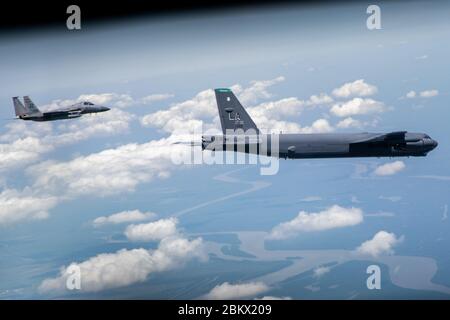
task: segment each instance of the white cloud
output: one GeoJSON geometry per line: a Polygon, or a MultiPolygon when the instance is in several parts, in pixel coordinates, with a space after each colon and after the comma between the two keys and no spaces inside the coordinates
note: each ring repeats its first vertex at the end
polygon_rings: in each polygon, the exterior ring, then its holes
{"type": "Polygon", "coordinates": [[[315,278],[319,278],[326,274],[330,272],[330,267],[320,266],[313,270],[313,275],[315,278]]]}
{"type": "Polygon", "coordinates": [[[214,287],[209,293],[204,296],[205,299],[216,300],[246,299],[254,297],[269,290],[269,287],[265,284],[261,282],[249,282],[245,283],[231,284],[226,282],[221,284],[214,287]]]}
{"type": "Polygon", "coordinates": [[[433,90],[427,90],[420,92],[420,97],[425,98],[434,97],[438,95],[439,93],[439,91],[435,89],[431,89],[433,90]]]}
{"type": "Polygon", "coordinates": [[[275,101],[271,101],[262,103],[255,107],[247,108],[247,110],[252,118],[255,119],[263,117],[271,117],[278,120],[284,117],[288,116],[295,116],[299,114],[303,109],[305,102],[294,97],[290,97],[275,101]]]}
{"type": "Polygon", "coordinates": [[[363,221],[363,213],[361,209],[352,207],[348,208],[341,207],[337,205],[334,205],[318,213],[310,213],[303,211],[300,212],[297,217],[289,221],[280,224],[274,227],[268,237],[270,239],[284,239],[293,237],[302,232],[320,231],[357,225],[363,221]]]}
{"type": "MultiPolygon", "coordinates": [[[[80,263],[72,263],[80,268],[81,274],[81,291],[93,292],[130,285],[134,283],[145,281],[149,275],[157,272],[161,272],[180,267],[186,262],[193,259],[204,259],[205,257],[202,246],[202,239],[198,238],[193,240],[189,240],[181,237],[170,237],[162,240],[156,250],[147,250],[142,248],[129,250],[123,249],[113,253],[104,253],[93,257],[80,263]]],[[[38,288],[41,293],[59,293],[65,290],[69,266],[68,268],[62,267],[58,277],[45,279],[38,288]]]]}
{"type": "MultiPolygon", "coordinates": [[[[34,182],[26,193],[38,202],[41,198],[46,199],[51,195],[52,207],[62,201],[74,199],[80,196],[108,196],[124,192],[132,192],[138,184],[149,182],[155,179],[164,179],[170,176],[172,170],[180,166],[173,163],[173,154],[183,154],[190,151],[189,147],[173,144],[174,137],[167,138],[142,144],[129,144],[84,156],[80,156],[70,161],[46,161],[28,167],[25,172],[29,177],[33,178],[34,182]]],[[[15,215],[14,221],[32,218],[35,211],[38,216],[44,216],[38,206],[31,206],[25,213],[15,215]]]]}
{"type": "Polygon", "coordinates": [[[362,243],[356,250],[359,254],[370,255],[376,257],[380,255],[387,254],[394,254],[393,247],[400,243],[404,240],[404,237],[397,238],[395,234],[384,231],[380,231],[375,234],[373,238],[362,243]]]}
{"type": "Polygon", "coordinates": [[[306,133],[326,133],[334,131],[334,128],[329,124],[328,120],[324,119],[319,119],[315,121],[314,121],[312,125],[309,127],[304,127],[301,131],[301,132],[306,133]]]}
{"type": "Polygon", "coordinates": [[[18,191],[14,189],[5,189],[0,194],[0,225],[6,225],[15,223],[22,220],[44,219],[48,217],[48,211],[58,203],[58,199],[56,197],[52,196],[37,195],[33,193],[31,189],[26,189],[22,191],[18,191]]]}
{"type": "Polygon", "coordinates": [[[63,192],[69,197],[94,194],[98,196],[104,196],[116,194],[122,192],[131,192],[138,184],[151,181],[156,178],[165,178],[170,175],[170,170],[176,166],[172,161],[173,153],[180,153],[187,152],[187,146],[172,144],[171,137],[140,144],[132,143],[85,156],[81,156],[69,161],[64,162],[46,161],[28,168],[27,173],[35,178],[33,188],[55,192],[63,192]]]}
{"type": "MultiPolygon", "coordinates": [[[[201,129],[203,124],[204,131],[219,126],[218,117],[218,113],[214,91],[211,88],[200,92],[191,99],[178,103],[174,104],[169,108],[165,110],[161,110],[144,116],[140,121],[143,126],[155,127],[171,133],[184,133],[201,129]],[[209,123],[213,118],[218,118],[214,123],[209,123]]],[[[272,97],[267,88],[284,80],[283,76],[271,80],[257,81],[253,81],[249,87],[243,88],[238,84],[230,87],[245,107],[249,103],[253,103],[260,99],[266,99],[272,97]]],[[[278,108],[283,103],[281,110],[285,112],[296,107],[299,102],[286,100],[277,104],[278,108]]],[[[267,105],[266,108],[273,108],[274,106],[267,105]]]]}
{"type": "Polygon", "coordinates": [[[214,92],[211,88],[200,92],[194,98],[173,105],[168,109],[158,111],[144,116],[141,120],[141,125],[155,127],[171,133],[192,131],[196,128],[200,128],[203,123],[203,120],[212,118],[217,115],[218,111],[217,110],[214,92]]]}
{"type": "Polygon", "coordinates": [[[322,93],[318,95],[313,95],[304,103],[308,106],[313,106],[324,105],[332,103],[334,101],[333,98],[324,93],[322,93]]]}
{"type": "Polygon", "coordinates": [[[267,99],[272,97],[272,94],[267,91],[268,88],[285,80],[283,76],[278,77],[270,80],[266,80],[252,81],[250,86],[243,89],[240,85],[236,85],[231,88],[239,97],[241,103],[245,104],[249,104],[254,103],[260,99],[267,99]]]}
{"type": "Polygon", "coordinates": [[[129,122],[133,119],[133,115],[118,109],[113,109],[109,111],[98,115],[86,115],[78,119],[56,123],[27,123],[23,121],[17,121],[7,125],[7,131],[0,136],[0,141],[4,141],[8,143],[0,144],[0,171],[4,171],[16,169],[40,160],[43,154],[53,151],[56,147],[73,144],[94,137],[99,137],[115,135],[126,132],[129,126],[129,122]]]}
{"type": "Polygon", "coordinates": [[[54,134],[41,138],[49,144],[56,146],[71,144],[88,139],[92,137],[99,137],[110,136],[126,132],[129,128],[129,124],[133,118],[133,115],[119,109],[111,109],[110,111],[97,115],[86,115],[77,120],[58,124],[57,130],[54,134]]]}
{"type": "Polygon", "coordinates": [[[368,96],[377,93],[377,87],[373,85],[366,83],[362,78],[353,82],[346,83],[340,87],[333,90],[333,95],[340,98],[346,98],[352,96],[368,96]]]}
{"type": "Polygon", "coordinates": [[[29,163],[30,163],[39,159],[42,153],[48,152],[53,149],[51,145],[46,144],[39,139],[34,137],[28,137],[24,138],[21,138],[10,143],[4,144],[0,144],[0,171],[5,171],[17,168],[29,163]]]}
{"type": "Polygon", "coordinates": [[[416,92],[412,90],[410,91],[406,94],[407,99],[408,98],[415,98],[417,94],[416,93],[416,92]]]}
{"type": "Polygon", "coordinates": [[[386,176],[393,175],[403,170],[406,166],[403,161],[395,161],[393,162],[384,164],[384,165],[379,166],[375,169],[374,174],[380,176],[386,176]]]}
{"type": "Polygon", "coordinates": [[[353,119],[351,116],[340,121],[337,125],[338,128],[361,128],[362,125],[360,121],[358,120],[353,119]]]}
{"type": "MultiPolygon", "coordinates": [[[[271,80],[259,81],[254,81],[248,87],[244,88],[240,85],[231,86],[231,88],[246,109],[249,114],[261,130],[267,132],[331,132],[333,129],[326,119],[320,119],[316,121],[309,127],[302,127],[297,123],[284,120],[286,118],[291,118],[300,114],[306,108],[329,104],[334,100],[326,94],[313,95],[307,100],[300,100],[294,97],[284,98],[279,100],[264,102],[255,106],[248,106],[262,99],[267,99],[273,96],[266,90],[271,86],[284,80],[282,76],[271,80]]],[[[170,133],[180,134],[194,131],[215,129],[220,131],[220,124],[214,91],[211,89],[202,91],[191,99],[179,103],[173,104],[170,108],[152,113],[142,117],[141,122],[142,126],[149,126],[158,128],[170,133]]]]}
{"type": "Polygon", "coordinates": [[[153,222],[142,224],[135,225],[133,224],[128,226],[125,231],[125,234],[128,239],[132,241],[151,241],[160,240],[167,237],[176,235],[178,231],[177,230],[177,226],[178,220],[175,218],[170,218],[166,219],[161,219],[153,222]]]}
{"type": "Polygon", "coordinates": [[[335,116],[342,117],[347,117],[355,115],[363,115],[368,114],[379,113],[384,112],[385,108],[383,103],[372,99],[366,98],[367,99],[359,98],[354,98],[351,100],[346,102],[334,104],[330,110],[335,116]]]}
{"type": "Polygon", "coordinates": [[[413,90],[409,91],[406,95],[406,98],[408,98],[412,99],[418,97],[425,98],[429,98],[434,97],[439,95],[439,91],[435,89],[431,89],[429,90],[425,90],[418,93],[413,90]]]}
{"type": "Polygon", "coordinates": [[[93,225],[97,227],[108,224],[117,224],[142,221],[154,219],[156,216],[156,214],[152,212],[142,212],[138,210],[131,210],[125,211],[120,212],[107,216],[102,216],[97,218],[93,221],[93,225]]]}

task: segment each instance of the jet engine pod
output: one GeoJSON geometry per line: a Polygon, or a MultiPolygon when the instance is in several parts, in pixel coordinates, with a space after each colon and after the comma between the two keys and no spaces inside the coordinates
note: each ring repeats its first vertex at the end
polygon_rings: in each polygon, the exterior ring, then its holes
{"type": "Polygon", "coordinates": [[[288,150],[288,152],[287,157],[290,158],[294,158],[296,150],[296,147],[294,146],[289,146],[287,150],[288,150]]]}

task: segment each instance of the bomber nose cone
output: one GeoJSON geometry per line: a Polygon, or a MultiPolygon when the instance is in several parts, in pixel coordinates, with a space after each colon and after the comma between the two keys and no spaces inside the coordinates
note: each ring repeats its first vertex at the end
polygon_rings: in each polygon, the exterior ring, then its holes
{"type": "Polygon", "coordinates": [[[438,142],[436,140],[432,140],[432,148],[434,149],[438,146],[438,142]]]}
{"type": "Polygon", "coordinates": [[[110,109],[110,108],[102,106],[101,109],[101,111],[105,112],[103,111],[109,111],[110,109]]]}
{"type": "Polygon", "coordinates": [[[438,146],[438,142],[436,140],[432,139],[425,139],[424,142],[424,147],[430,151],[434,149],[438,146]]]}

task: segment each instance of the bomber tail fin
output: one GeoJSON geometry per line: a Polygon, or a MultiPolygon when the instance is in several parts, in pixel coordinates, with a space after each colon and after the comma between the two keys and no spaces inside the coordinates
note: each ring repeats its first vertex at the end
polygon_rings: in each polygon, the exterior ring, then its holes
{"type": "Polygon", "coordinates": [[[227,131],[233,130],[234,131],[238,129],[248,132],[248,130],[254,130],[253,134],[258,134],[259,130],[251,118],[245,110],[231,90],[223,88],[215,89],[216,99],[223,133],[226,134],[227,131]]]}
{"type": "Polygon", "coordinates": [[[36,106],[29,97],[30,96],[26,96],[22,97],[24,98],[25,107],[27,114],[38,115],[42,115],[42,113],[36,106]]]}
{"type": "Polygon", "coordinates": [[[27,112],[24,106],[21,101],[20,101],[18,97],[12,97],[15,111],[15,115],[18,117],[22,116],[27,114],[27,112]]]}

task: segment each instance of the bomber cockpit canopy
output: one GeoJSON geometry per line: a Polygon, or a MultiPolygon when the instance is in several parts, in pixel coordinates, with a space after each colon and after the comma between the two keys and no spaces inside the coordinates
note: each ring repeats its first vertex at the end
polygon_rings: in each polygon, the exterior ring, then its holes
{"type": "Polygon", "coordinates": [[[83,105],[91,106],[94,105],[93,103],[89,102],[83,102],[83,105]]]}

